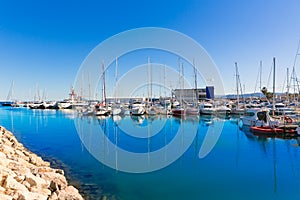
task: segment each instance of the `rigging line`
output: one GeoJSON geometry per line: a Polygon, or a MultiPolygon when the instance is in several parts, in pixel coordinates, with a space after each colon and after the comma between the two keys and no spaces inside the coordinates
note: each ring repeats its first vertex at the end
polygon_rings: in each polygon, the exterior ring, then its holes
{"type": "MultiPolygon", "coordinates": [[[[298,82],[295,68],[297,60],[297,56],[300,55],[299,51],[300,45],[300,39],[298,43],[297,49],[294,60],[292,72],[291,74],[289,83],[292,84],[293,82],[294,92],[295,94],[296,92],[296,86],[298,87],[298,91],[300,94],[300,90],[298,82]]],[[[288,92],[289,94],[289,89],[288,92]]]]}
{"type": "Polygon", "coordinates": [[[296,64],[297,56],[300,55],[299,52],[300,44],[300,40],[299,40],[296,54],[295,55],[293,66],[293,70],[294,69],[296,64]]]}

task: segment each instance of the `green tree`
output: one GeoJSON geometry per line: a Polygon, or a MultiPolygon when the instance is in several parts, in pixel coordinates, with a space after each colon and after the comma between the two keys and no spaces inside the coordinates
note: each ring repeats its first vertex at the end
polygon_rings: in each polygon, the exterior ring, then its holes
{"type": "Polygon", "coordinates": [[[268,91],[266,87],[263,87],[261,90],[261,91],[265,96],[269,101],[273,96],[273,93],[269,92],[268,91]]]}

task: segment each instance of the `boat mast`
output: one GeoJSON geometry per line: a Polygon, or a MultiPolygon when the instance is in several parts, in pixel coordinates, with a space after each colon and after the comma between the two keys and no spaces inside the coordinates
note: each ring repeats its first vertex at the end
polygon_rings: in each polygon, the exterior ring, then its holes
{"type": "Polygon", "coordinates": [[[148,57],[147,60],[148,76],[148,102],[147,107],[148,105],[148,108],[151,103],[151,74],[150,61],[150,57],[148,57]]]}
{"type": "Polygon", "coordinates": [[[193,67],[194,71],[195,85],[195,97],[196,95],[195,102],[195,106],[198,107],[198,97],[197,82],[197,71],[195,66],[195,62],[193,58],[193,67]]]}
{"type": "Polygon", "coordinates": [[[286,99],[286,104],[289,104],[289,68],[287,68],[287,84],[286,88],[287,86],[286,99]]]}
{"type": "Polygon", "coordinates": [[[164,95],[166,101],[166,63],[164,66],[164,95]]]}
{"type": "Polygon", "coordinates": [[[180,57],[178,57],[178,67],[179,81],[179,91],[178,89],[179,93],[179,99],[180,105],[182,108],[182,94],[181,81],[181,77],[180,70],[181,72],[180,65],[180,57]]]}
{"type": "Polygon", "coordinates": [[[236,85],[237,99],[237,110],[239,107],[239,81],[238,78],[239,80],[238,73],[238,69],[237,62],[235,62],[236,74],[236,85]]]}
{"type": "Polygon", "coordinates": [[[293,100],[295,104],[296,102],[296,85],[298,88],[298,97],[299,99],[300,91],[298,80],[296,74],[295,67],[298,54],[299,55],[300,55],[299,51],[300,45],[300,39],[299,41],[296,54],[295,55],[293,66],[293,67],[290,80],[290,84],[293,83],[294,91],[294,95],[293,100]]]}
{"type": "Polygon", "coordinates": [[[273,104],[272,116],[276,115],[275,114],[275,56],[273,59],[273,99],[272,102],[273,100],[272,106],[273,104]]]}
{"type": "Polygon", "coordinates": [[[107,108],[106,99],[106,92],[105,77],[104,62],[104,60],[102,60],[102,68],[103,82],[103,96],[104,100],[103,98],[104,102],[104,104],[107,108]]]}
{"type": "MultiPolygon", "coordinates": [[[[182,62],[182,77],[181,75],[182,79],[182,91],[184,95],[184,67],[182,62]]],[[[183,100],[181,100],[182,102],[183,104],[183,100]]]]}
{"type": "Polygon", "coordinates": [[[260,76],[260,81],[259,92],[261,98],[262,83],[262,61],[260,61],[260,74],[259,72],[260,76]]]}
{"type": "MultiPolygon", "coordinates": [[[[116,89],[118,78],[118,57],[116,57],[116,61],[115,62],[116,66],[115,71],[115,87],[116,89]]],[[[115,104],[117,102],[117,98],[115,94],[115,104]]]]}
{"type": "Polygon", "coordinates": [[[11,84],[8,94],[6,100],[8,101],[12,101],[13,95],[14,81],[12,81],[11,84]]]}

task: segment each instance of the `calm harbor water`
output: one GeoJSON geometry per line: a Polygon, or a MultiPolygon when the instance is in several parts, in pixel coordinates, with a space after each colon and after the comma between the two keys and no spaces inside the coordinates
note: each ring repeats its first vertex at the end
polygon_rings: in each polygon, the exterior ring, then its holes
{"type": "MultiPolygon", "coordinates": [[[[135,200],[170,199],[174,200],[181,199],[300,199],[300,150],[297,139],[288,140],[258,137],[253,135],[247,130],[240,130],[237,124],[237,119],[233,118],[227,119],[203,117],[187,119],[181,119],[170,117],[131,117],[119,118],[107,117],[103,118],[87,117],[80,117],[69,111],[33,110],[21,108],[0,108],[0,123],[15,134],[19,141],[32,151],[40,155],[46,160],[53,160],[66,170],[66,174],[80,189],[90,199],[100,199],[105,195],[108,199],[135,200]],[[107,145],[109,141],[126,150],[139,153],[159,150],[174,139],[180,126],[195,126],[196,123],[197,133],[192,143],[184,154],[172,164],[160,170],[147,173],[126,173],[108,167],[100,163],[95,155],[90,153],[93,145],[98,144],[100,155],[108,158],[115,152],[108,152],[107,145]],[[199,159],[199,151],[209,128],[217,125],[224,122],[222,133],[213,150],[205,158],[199,159]],[[95,141],[95,127],[104,131],[106,137],[99,141],[95,141]],[[152,137],[137,138],[127,134],[128,131],[133,134],[147,133],[152,137]]],[[[183,134],[183,144],[190,133],[186,130],[183,134]]]]}

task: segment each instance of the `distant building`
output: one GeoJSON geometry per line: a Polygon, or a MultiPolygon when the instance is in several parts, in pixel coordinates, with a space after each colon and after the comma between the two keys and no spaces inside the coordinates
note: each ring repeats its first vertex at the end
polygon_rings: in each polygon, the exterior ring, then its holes
{"type": "Polygon", "coordinates": [[[213,99],[214,99],[214,86],[207,86],[206,88],[190,89],[176,89],[172,91],[172,95],[178,100],[182,99],[184,102],[191,103],[197,101],[195,100],[213,99]]]}
{"type": "Polygon", "coordinates": [[[209,99],[214,99],[215,98],[214,91],[214,86],[206,86],[206,98],[209,99]]]}

